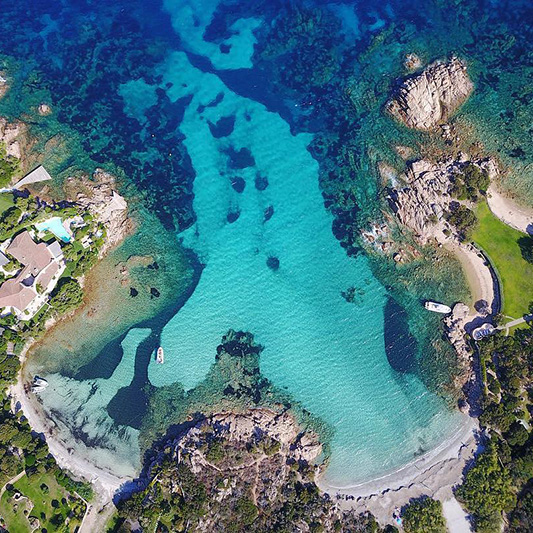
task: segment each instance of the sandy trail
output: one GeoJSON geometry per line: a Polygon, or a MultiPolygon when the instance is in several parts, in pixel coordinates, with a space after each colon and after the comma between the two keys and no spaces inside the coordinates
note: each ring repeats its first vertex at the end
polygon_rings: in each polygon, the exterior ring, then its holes
{"type": "Polygon", "coordinates": [[[448,529],[451,533],[471,533],[472,530],[469,522],[467,513],[462,508],[459,503],[454,497],[443,502],[443,514],[446,520],[448,529]]]}
{"type": "Polygon", "coordinates": [[[512,199],[499,192],[493,184],[488,188],[487,201],[490,209],[495,216],[508,225],[520,231],[533,235],[533,208],[522,206],[512,199]]]}

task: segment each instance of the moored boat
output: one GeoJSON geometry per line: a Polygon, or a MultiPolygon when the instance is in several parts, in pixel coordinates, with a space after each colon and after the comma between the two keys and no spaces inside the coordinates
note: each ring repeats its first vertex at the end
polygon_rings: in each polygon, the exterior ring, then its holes
{"type": "Polygon", "coordinates": [[[156,362],[160,364],[164,363],[164,351],[162,347],[160,346],[157,351],[156,356],[156,362]]]}
{"type": "Polygon", "coordinates": [[[44,391],[48,385],[48,383],[46,379],[40,378],[36,375],[32,383],[31,391],[34,393],[38,393],[44,391]]]}
{"type": "Polygon", "coordinates": [[[452,312],[451,308],[448,306],[435,302],[430,301],[426,301],[424,304],[425,308],[430,311],[444,314],[448,314],[452,312]]]}

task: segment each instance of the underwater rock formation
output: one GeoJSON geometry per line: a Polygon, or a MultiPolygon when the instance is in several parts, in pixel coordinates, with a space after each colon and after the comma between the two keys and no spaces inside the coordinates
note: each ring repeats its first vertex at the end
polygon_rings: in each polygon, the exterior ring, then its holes
{"type": "Polygon", "coordinates": [[[454,56],[448,63],[436,62],[429,66],[421,73],[407,79],[400,87],[393,99],[387,103],[386,107],[389,112],[408,127],[423,130],[430,130],[442,121],[446,121],[468,97],[473,89],[473,85],[468,76],[465,63],[454,56]]]}

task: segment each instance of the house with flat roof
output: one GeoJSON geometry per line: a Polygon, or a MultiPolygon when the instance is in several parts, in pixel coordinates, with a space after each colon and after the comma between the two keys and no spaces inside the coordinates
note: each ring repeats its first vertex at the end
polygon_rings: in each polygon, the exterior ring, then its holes
{"type": "Polygon", "coordinates": [[[17,260],[23,267],[15,277],[7,280],[0,287],[0,307],[3,311],[14,313],[20,320],[30,320],[46,301],[50,292],[53,290],[65,268],[65,264],[59,243],[55,241],[50,244],[42,243],[36,243],[28,231],[24,231],[13,238],[6,250],[6,254],[17,260]]]}

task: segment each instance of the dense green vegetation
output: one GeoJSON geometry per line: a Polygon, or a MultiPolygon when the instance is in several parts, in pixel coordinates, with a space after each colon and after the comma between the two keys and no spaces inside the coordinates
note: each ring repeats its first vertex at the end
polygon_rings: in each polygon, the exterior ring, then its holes
{"type": "Polygon", "coordinates": [[[507,513],[509,526],[508,530],[514,533],[531,531],[533,524],[533,437],[531,433],[530,419],[533,408],[533,328],[515,330],[513,335],[505,337],[501,332],[478,342],[483,383],[482,413],[479,419],[482,426],[490,431],[491,437],[484,452],[479,455],[473,468],[467,473],[464,483],[457,491],[457,496],[474,517],[477,531],[484,533],[499,532],[502,522],[502,513],[507,513]]]}
{"type": "Polygon", "coordinates": [[[407,533],[446,533],[446,522],[442,513],[442,503],[429,497],[424,497],[413,501],[406,507],[402,514],[404,531],[407,533]]]}
{"type": "Polygon", "coordinates": [[[475,213],[467,207],[461,204],[457,204],[451,211],[446,214],[446,218],[449,223],[455,227],[459,238],[462,241],[466,241],[470,239],[475,226],[476,226],[477,221],[475,213]]]}
{"type": "Polygon", "coordinates": [[[476,203],[480,198],[480,195],[485,194],[490,182],[490,178],[487,172],[483,170],[473,163],[468,163],[462,170],[462,171],[455,174],[453,178],[454,180],[450,193],[456,198],[460,200],[468,200],[476,203]]]}
{"type": "Polygon", "coordinates": [[[18,169],[18,160],[15,158],[7,155],[5,146],[2,144],[0,144],[0,187],[6,187],[11,181],[15,175],[18,169]]]}
{"type": "Polygon", "coordinates": [[[528,239],[522,233],[510,227],[502,222],[492,214],[487,204],[484,202],[479,204],[476,212],[478,223],[472,234],[472,240],[483,249],[498,272],[502,285],[503,297],[503,314],[517,319],[528,312],[529,304],[533,298],[533,265],[527,262],[524,258],[522,251],[524,239],[528,239]]]}
{"type": "Polygon", "coordinates": [[[50,296],[50,306],[56,316],[62,315],[76,309],[81,303],[83,299],[83,290],[76,279],[68,278],[61,278],[52,292],[50,296]]]}
{"type": "Polygon", "coordinates": [[[499,461],[496,439],[490,441],[486,450],[476,458],[476,463],[466,474],[464,483],[457,491],[456,496],[474,516],[476,520],[476,531],[480,533],[500,531],[502,519],[502,512],[512,510],[517,502],[510,474],[499,461]]]}
{"type": "MultiPolygon", "coordinates": [[[[216,531],[232,533],[248,532],[275,533],[309,530],[316,533],[330,531],[353,533],[360,532],[377,533],[381,531],[371,515],[359,515],[354,512],[340,512],[335,509],[332,501],[321,493],[313,480],[313,469],[303,461],[292,464],[287,476],[273,493],[265,493],[256,488],[252,489],[246,476],[230,470],[226,462],[220,464],[216,470],[208,468],[192,471],[190,449],[181,450],[178,463],[174,445],[170,439],[158,454],[158,459],[143,482],[146,488],[118,503],[120,522],[114,525],[113,531],[130,531],[126,519],[137,519],[145,531],[177,532],[188,531],[216,531]]],[[[220,441],[218,447],[220,452],[227,458],[237,459],[242,465],[249,464],[260,453],[254,448],[236,450],[231,443],[220,441]]],[[[284,476],[284,466],[279,457],[270,457],[278,476],[284,476]]],[[[266,459],[261,462],[261,476],[268,480],[272,466],[266,459]]],[[[209,435],[209,429],[203,429],[202,433],[209,435]]]]}

